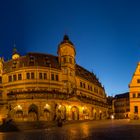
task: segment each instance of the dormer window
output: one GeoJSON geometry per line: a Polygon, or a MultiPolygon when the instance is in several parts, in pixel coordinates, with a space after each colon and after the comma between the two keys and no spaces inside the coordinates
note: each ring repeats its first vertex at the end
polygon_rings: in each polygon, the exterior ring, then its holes
{"type": "Polygon", "coordinates": [[[50,66],[50,61],[48,56],[46,56],[45,59],[45,65],[50,66]]]}
{"type": "Polygon", "coordinates": [[[29,64],[32,65],[34,65],[35,61],[35,60],[34,56],[30,56],[29,60],[29,64]]]}
{"type": "Polygon", "coordinates": [[[30,62],[34,62],[34,57],[32,56],[30,56],[30,62]]]}
{"type": "Polygon", "coordinates": [[[46,63],[49,59],[49,57],[47,55],[45,58],[46,63]]]}
{"type": "Polygon", "coordinates": [[[17,63],[18,62],[14,60],[13,63],[12,68],[16,68],[17,63]]]}

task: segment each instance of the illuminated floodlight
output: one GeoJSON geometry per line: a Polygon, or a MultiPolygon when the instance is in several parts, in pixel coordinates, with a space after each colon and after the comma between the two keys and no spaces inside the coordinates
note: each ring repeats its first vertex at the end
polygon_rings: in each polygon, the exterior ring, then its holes
{"type": "Polygon", "coordinates": [[[44,108],[48,108],[49,106],[47,103],[44,107],[44,108]]]}
{"type": "Polygon", "coordinates": [[[114,115],[109,116],[112,118],[110,119],[114,119],[114,115]]]}
{"type": "Polygon", "coordinates": [[[84,108],[86,107],[82,107],[82,110],[86,109],[84,108]]]}
{"type": "Polygon", "coordinates": [[[15,108],[15,109],[22,110],[22,109],[21,105],[17,105],[15,108]]]}
{"type": "Polygon", "coordinates": [[[61,106],[60,104],[58,108],[59,108],[60,110],[61,106]]]}

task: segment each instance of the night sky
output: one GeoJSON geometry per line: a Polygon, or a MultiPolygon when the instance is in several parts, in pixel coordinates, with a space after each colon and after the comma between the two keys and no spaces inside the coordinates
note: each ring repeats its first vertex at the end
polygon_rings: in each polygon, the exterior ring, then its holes
{"type": "Polygon", "coordinates": [[[139,0],[0,0],[0,56],[6,58],[4,60],[11,59],[12,52],[14,41],[16,42],[16,47],[18,51],[21,55],[25,55],[28,52],[40,52],[52,54],[57,55],[57,50],[58,44],[62,41],[64,34],[68,34],[70,39],[74,44],[77,52],[76,57],[76,62],[90,71],[93,71],[97,76],[104,86],[106,91],[107,95],[113,95],[122,93],[128,91],[128,85],[130,81],[135,70],[136,66],[140,59],[140,4],[139,0]]]}

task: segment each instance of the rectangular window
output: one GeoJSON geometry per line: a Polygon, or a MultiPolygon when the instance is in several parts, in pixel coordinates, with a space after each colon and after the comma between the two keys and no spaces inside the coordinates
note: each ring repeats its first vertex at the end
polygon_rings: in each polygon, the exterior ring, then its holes
{"type": "Polygon", "coordinates": [[[70,71],[70,76],[73,76],[72,71],[70,71]]]}
{"type": "Polygon", "coordinates": [[[0,85],[2,82],[2,77],[0,75],[0,85]]]}
{"type": "Polygon", "coordinates": [[[139,92],[137,97],[140,98],[140,94],[139,92]]]}
{"type": "Polygon", "coordinates": [[[69,61],[72,65],[72,58],[69,58],[69,61]]]}
{"type": "Polygon", "coordinates": [[[85,83],[83,83],[83,88],[85,88],[85,83]]]}
{"type": "Polygon", "coordinates": [[[98,93],[98,88],[95,87],[94,90],[95,93],[98,93]]]}
{"type": "Polygon", "coordinates": [[[92,86],[91,87],[91,91],[93,91],[92,86]]]}
{"type": "Polygon", "coordinates": [[[15,61],[13,61],[13,65],[12,68],[16,68],[16,66],[17,62],[15,61]]]}
{"type": "Polygon", "coordinates": [[[80,82],[80,87],[82,87],[82,82],[80,82]]]}
{"type": "Polygon", "coordinates": [[[137,79],[137,83],[140,83],[140,79],[137,79]]]}
{"type": "Polygon", "coordinates": [[[66,63],[66,58],[64,56],[63,61],[64,59],[64,63],[66,63]]]}
{"type": "Polygon", "coordinates": [[[16,81],[17,80],[17,76],[15,75],[13,75],[13,81],[16,81]]]}
{"type": "Polygon", "coordinates": [[[66,68],[64,68],[64,74],[67,74],[68,72],[66,68]]]}
{"type": "Polygon", "coordinates": [[[54,74],[51,74],[51,80],[54,80],[54,74]]]}
{"type": "Polygon", "coordinates": [[[31,79],[35,79],[35,76],[33,72],[31,72],[31,79]]]}
{"type": "Polygon", "coordinates": [[[26,73],[26,78],[29,79],[30,79],[30,73],[26,73]]]}
{"type": "Polygon", "coordinates": [[[44,78],[46,81],[47,77],[47,74],[45,72],[44,74],[44,78]]]}
{"type": "Polygon", "coordinates": [[[138,106],[134,106],[134,113],[138,113],[138,106]]]}
{"type": "Polygon", "coordinates": [[[12,83],[12,76],[10,76],[8,78],[10,83],[11,81],[12,83]]]}
{"type": "Polygon", "coordinates": [[[43,77],[42,73],[39,73],[39,79],[43,79],[43,77]]]}
{"type": "Polygon", "coordinates": [[[134,92],[133,94],[133,98],[136,98],[136,94],[134,92]]]}
{"type": "Polygon", "coordinates": [[[56,75],[56,81],[60,80],[59,79],[58,75],[56,75]]]}
{"type": "Polygon", "coordinates": [[[22,75],[20,74],[18,74],[18,80],[22,80],[22,75]]]}

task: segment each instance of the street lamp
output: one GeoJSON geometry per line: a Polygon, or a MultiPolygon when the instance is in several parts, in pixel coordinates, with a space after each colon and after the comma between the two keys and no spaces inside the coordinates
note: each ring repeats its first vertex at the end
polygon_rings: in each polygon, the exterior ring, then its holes
{"type": "Polygon", "coordinates": [[[114,115],[112,115],[110,116],[112,120],[114,119],[114,115]]]}

